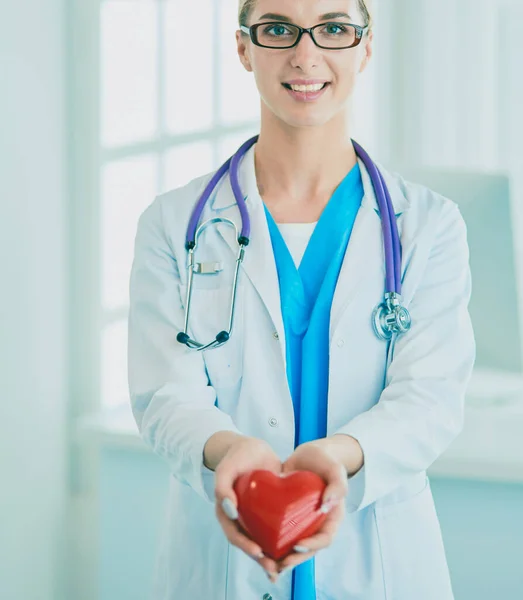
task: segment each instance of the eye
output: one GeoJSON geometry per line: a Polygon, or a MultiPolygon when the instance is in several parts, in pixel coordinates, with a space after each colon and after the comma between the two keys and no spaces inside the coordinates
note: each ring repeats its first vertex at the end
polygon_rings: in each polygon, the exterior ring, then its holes
{"type": "Polygon", "coordinates": [[[275,37],[280,37],[286,34],[291,33],[289,29],[285,25],[280,23],[281,24],[273,24],[270,26],[263,29],[263,33],[267,35],[272,35],[275,37]]]}
{"type": "Polygon", "coordinates": [[[336,23],[329,23],[325,25],[325,27],[324,32],[330,35],[337,35],[342,34],[347,32],[347,30],[343,25],[336,23]]]}

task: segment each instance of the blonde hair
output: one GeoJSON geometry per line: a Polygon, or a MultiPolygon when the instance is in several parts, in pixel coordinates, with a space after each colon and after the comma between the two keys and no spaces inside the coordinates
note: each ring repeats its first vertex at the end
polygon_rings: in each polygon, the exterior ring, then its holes
{"type": "MultiPolygon", "coordinates": [[[[239,6],[238,19],[240,25],[246,25],[251,12],[257,0],[239,0],[239,6]]],[[[365,24],[369,26],[369,29],[372,29],[374,23],[372,5],[372,0],[358,0],[360,10],[364,18],[365,24]]]]}
{"type": "Polygon", "coordinates": [[[247,25],[247,23],[250,13],[253,8],[255,4],[256,0],[239,0],[239,8],[238,19],[240,25],[247,25]]]}

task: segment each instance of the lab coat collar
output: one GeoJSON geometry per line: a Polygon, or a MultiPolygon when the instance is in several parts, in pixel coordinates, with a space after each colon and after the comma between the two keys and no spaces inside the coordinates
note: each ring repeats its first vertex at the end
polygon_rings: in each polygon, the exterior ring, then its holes
{"type": "MultiPolygon", "coordinates": [[[[362,161],[359,159],[364,195],[354,226],[342,266],[332,305],[330,335],[331,341],[349,306],[363,289],[363,284],[371,275],[378,280],[385,280],[385,272],[381,225],[378,205],[370,177],[362,161]]],[[[277,269],[262,199],[259,193],[256,180],[253,145],[245,155],[240,165],[239,178],[242,191],[245,196],[251,222],[251,234],[249,247],[245,254],[243,268],[264,302],[278,335],[284,364],[286,363],[284,326],[281,311],[281,301],[277,269]]],[[[214,216],[232,219],[241,227],[241,222],[228,175],[223,179],[210,203],[214,216]]],[[[409,210],[410,203],[393,176],[377,164],[389,189],[396,217],[409,210]]],[[[236,256],[239,244],[231,228],[218,228],[219,233],[236,256]]],[[[403,219],[399,217],[398,226],[401,233],[403,219]]],[[[355,314],[353,318],[362,318],[355,314]]]]}
{"type": "MultiPolygon", "coordinates": [[[[245,198],[248,209],[252,209],[255,205],[263,203],[258,190],[255,170],[254,151],[256,143],[247,152],[240,163],[239,176],[240,186],[245,198]]],[[[393,175],[376,162],[376,165],[380,171],[388,187],[397,217],[409,209],[410,203],[393,175]]],[[[211,209],[218,211],[234,206],[236,202],[232,190],[229,177],[225,176],[211,202],[211,209]]],[[[370,176],[362,160],[358,157],[364,192],[361,207],[372,209],[379,215],[379,207],[370,176]]]]}

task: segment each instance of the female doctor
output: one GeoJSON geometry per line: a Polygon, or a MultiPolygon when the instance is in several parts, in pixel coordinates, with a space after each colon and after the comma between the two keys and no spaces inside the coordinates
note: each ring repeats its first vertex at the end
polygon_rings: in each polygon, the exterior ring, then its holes
{"type": "Polygon", "coordinates": [[[168,463],[171,475],[168,512],[156,571],[154,600],[451,600],[453,595],[438,519],[426,470],[461,431],[464,396],[475,358],[475,343],[468,310],[471,287],[466,227],[455,203],[378,166],[402,244],[396,282],[403,327],[379,337],[375,308],[383,302],[390,275],[382,225],[387,212],[373,165],[350,136],[351,124],[347,109],[358,78],[372,56],[372,8],[368,0],[241,0],[236,38],[240,62],[255,77],[261,100],[261,133],[210,189],[211,173],[157,197],[139,218],[130,286],[129,345],[129,381],[133,413],[144,441],[168,463]],[[328,483],[323,500],[328,517],[320,533],[298,542],[292,554],[278,563],[268,558],[238,525],[234,480],[242,473],[264,468],[278,474],[299,470],[315,471],[328,483]],[[237,282],[231,335],[216,335],[228,330],[233,285],[237,282]],[[195,216],[195,207],[207,189],[208,197],[195,216]],[[197,350],[218,338],[217,347],[197,350]],[[231,183],[236,171],[239,188],[231,183]]]}

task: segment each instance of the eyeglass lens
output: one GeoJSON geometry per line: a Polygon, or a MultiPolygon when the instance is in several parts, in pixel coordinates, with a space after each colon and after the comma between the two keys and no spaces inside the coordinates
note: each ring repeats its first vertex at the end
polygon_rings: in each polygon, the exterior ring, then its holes
{"type": "MultiPolygon", "coordinates": [[[[347,24],[341,23],[325,23],[314,28],[312,33],[317,44],[324,47],[331,48],[341,48],[350,46],[354,44],[356,40],[356,32],[355,28],[347,24]]],[[[257,39],[260,44],[271,47],[280,48],[292,46],[296,41],[299,34],[299,30],[296,26],[286,23],[270,23],[257,27],[257,39]]]]}

